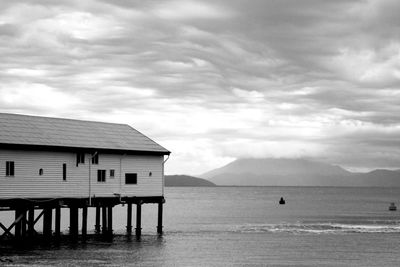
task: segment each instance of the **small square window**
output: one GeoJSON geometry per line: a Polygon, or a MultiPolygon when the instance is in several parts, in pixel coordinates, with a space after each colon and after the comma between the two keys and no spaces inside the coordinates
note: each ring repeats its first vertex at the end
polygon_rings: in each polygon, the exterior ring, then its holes
{"type": "Polygon", "coordinates": [[[126,173],[125,176],[125,184],[137,184],[137,173],[126,173]]]}
{"type": "Polygon", "coordinates": [[[114,178],[115,176],[115,170],[114,169],[110,169],[110,178],[114,178]]]}

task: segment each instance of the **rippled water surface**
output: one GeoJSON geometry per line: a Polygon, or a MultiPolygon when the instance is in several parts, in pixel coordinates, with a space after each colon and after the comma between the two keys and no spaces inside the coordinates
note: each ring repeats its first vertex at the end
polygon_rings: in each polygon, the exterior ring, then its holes
{"type": "MultiPolygon", "coordinates": [[[[256,266],[400,266],[400,211],[391,212],[387,210],[391,201],[400,204],[400,188],[337,188],[315,187],[218,187],[216,188],[166,188],[166,202],[164,212],[164,234],[161,238],[156,235],[156,205],[147,204],[143,206],[143,237],[139,240],[125,236],[126,207],[115,208],[114,217],[114,231],[116,235],[112,242],[92,237],[85,243],[71,244],[65,241],[60,245],[39,245],[22,248],[13,248],[2,246],[0,259],[12,261],[0,263],[12,266],[83,266],[256,266]],[[278,201],[281,196],[286,199],[286,205],[279,205],[278,201]]],[[[63,229],[67,232],[68,214],[66,209],[63,213],[63,229]]],[[[89,229],[93,222],[93,210],[89,214],[89,229]]],[[[3,211],[1,222],[8,221],[3,211]]]]}

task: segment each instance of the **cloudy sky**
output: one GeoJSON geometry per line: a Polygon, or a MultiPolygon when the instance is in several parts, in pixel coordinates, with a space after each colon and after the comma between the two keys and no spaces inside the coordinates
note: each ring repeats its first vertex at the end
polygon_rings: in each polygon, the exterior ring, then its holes
{"type": "Polygon", "coordinates": [[[367,1],[281,0],[139,1],[118,0],[108,1],[72,1],[0,1],[0,112],[17,113],[126,123],[141,131],[173,152],[167,166],[167,173],[199,174],[223,165],[237,158],[250,157],[265,157],[314,158],[355,170],[366,170],[374,168],[400,168],[400,15],[400,0],[367,1]]]}

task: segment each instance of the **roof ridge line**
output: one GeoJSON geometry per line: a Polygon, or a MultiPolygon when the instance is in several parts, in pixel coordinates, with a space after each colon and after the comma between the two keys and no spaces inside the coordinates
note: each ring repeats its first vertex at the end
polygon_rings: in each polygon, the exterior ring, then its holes
{"type": "Polygon", "coordinates": [[[69,118],[57,117],[43,116],[26,114],[12,113],[0,112],[0,114],[14,116],[27,117],[31,117],[47,119],[61,120],[76,121],[93,123],[112,124],[121,125],[125,125],[131,127],[126,123],[118,123],[110,122],[96,121],[85,119],[75,119],[69,118]]]}

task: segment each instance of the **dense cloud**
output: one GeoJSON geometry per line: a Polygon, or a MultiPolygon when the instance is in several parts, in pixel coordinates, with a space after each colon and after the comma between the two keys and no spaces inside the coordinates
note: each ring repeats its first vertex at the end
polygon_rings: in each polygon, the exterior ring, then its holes
{"type": "Polygon", "coordinates": [[[239,157],[306,157],[317,158],[353,169],[388,168],[400,168],[399,138],[400,130],[400,21],[397,12],[400,8],[400,2],[394,0],[378,1],[351,0],[341,1],[308,0],[256,1],[228,0],[212,1],[39,1],[9,1],[0,3],[0,111],[128,123],[161,143],[173,152],[167,172],[195,174],[217,167],[239,157]]]}

